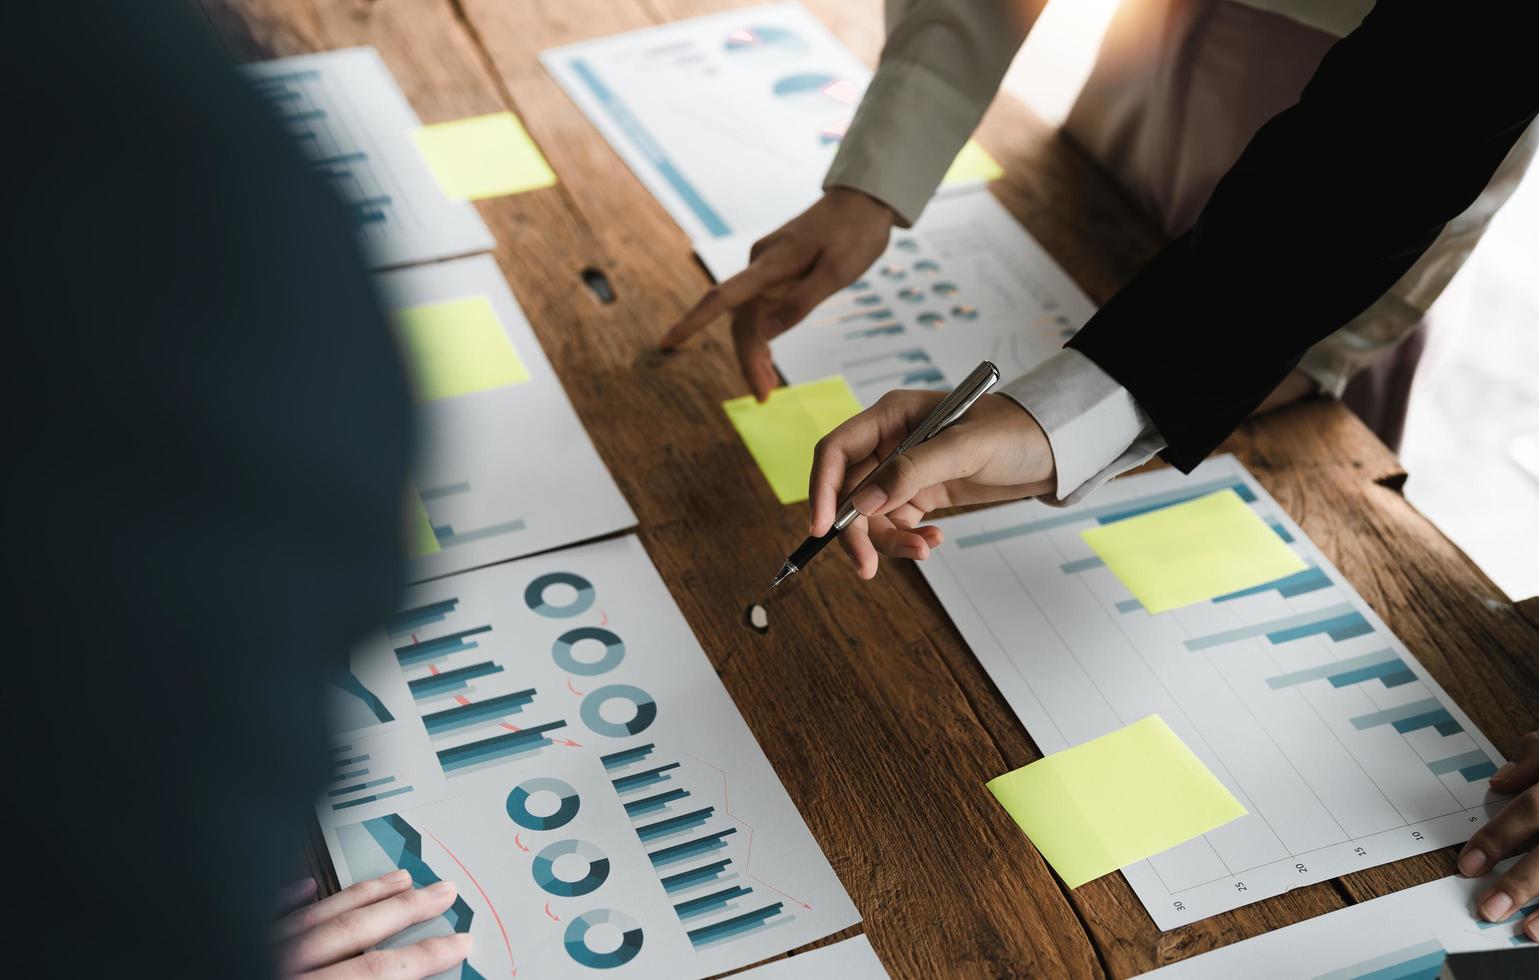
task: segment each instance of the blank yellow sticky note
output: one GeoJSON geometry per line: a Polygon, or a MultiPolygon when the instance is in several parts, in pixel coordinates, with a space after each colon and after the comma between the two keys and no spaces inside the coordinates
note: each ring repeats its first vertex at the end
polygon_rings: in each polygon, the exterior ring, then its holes
{"type": "Polygon", "coordinates": [[[1083,538],[1149,613],[1156,613],[1260,585],[1302,571],[1309,567],[1230,488],[1210,495],[1081,532],[1083,538]]]}
{"type": "Polygon", "coordinates": [[[988,788],[1069,887],[1074,887],[1161,852],[1245,815],[1247,811],[1156,714],[1126,727],[1052,755],[988,782],[988,788]]]}
{"type": "Polygon", "coordinates": [[[530,376],[487,297],[476,296],[401,309],[394,312],[394,323],[418,402],[450,398],[528,381],[530,376]]]}
{"type": "Polygon", "coordinates": [[[408,557],[414,558],[438,552],[441,548],[431,524],[429,516],[415,488],[409,488],[406,503],[406,531],[405,540],[408,557]]]}
{"type": "Polygon", "coordinates": [[[947,185],[981,180],[986,181],[994,180],[1004,176],[1004,170],[980,144],[973,140],[969,139],[948,169],[942,180],[942,185],[947,185]]]}
{"type": "Polygon", "coordinates": [[[767,402],[760,404],[750,395],[723,402],[724,410],[767,479],[782,504],[805,501],[808,496],[808,482],[815,445],[828,432],[862,409],[843,377],[835,376],[818,381],[775,389],[767,402]]]}
{"type": "Polygon", "coordinates": [[[510,113],[503,112],[422,127],[413,132],[413,138],[446,196],[454,200],[479,199],[511,194],[554,185],[556,176],[517,118],[510,113]]]}

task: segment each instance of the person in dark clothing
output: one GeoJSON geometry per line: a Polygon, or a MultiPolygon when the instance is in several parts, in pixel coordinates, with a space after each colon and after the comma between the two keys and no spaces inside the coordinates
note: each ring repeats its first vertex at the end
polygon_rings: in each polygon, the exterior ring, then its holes
{"type": "MultiPolygon", "coordinates": [[[[911,451],[853,499],[862,514],[841,539],[863,578],[875,575],[879,553],[921,559],[940,542],[939,529],[922,525],[928,511],[1029,495],[1075,500],[1157,452],[1188,473],[1283,382],[1309,347],[1373,304],[1430,247],[1446,224],[1471,204],[1539,113],[1539,77],[1532,70],[1523,33],[1512,29],[1505,7],[1489,2],[1443,5],[1385,1],[1328,52],[1297,103],[1266,122],[1217,186],[1194,226],[1159,253],[1067,343],[1068,348],[1001,394],[985,396],[959,424],[911,451]]],[[[1526,737],[1516,760],[1491,777],[1492,788],[1518,797],[1474,837],[1459,859],[1464,874],[1483,875],[1506,856],[1528,852],[1478,898],[1481,915],[1498,922],[1539,892],[1539,737],[1526,737]]],[[[811,534],[827,533],[842,490],[853,487],[943,396],[939,392],[896,391],[833,431],[817,446],[810,483],[811,534]]],[[[1539,940],[1539,912],[1525,919],[1525,932],[1539,940]]]]}
{"type": "MultiPolygon", "coordinates": [[[[370,925],[407,910],[420,918],[439,898],[409,891],[392,906],[373,902],[403,888],[378,882],[357,913],[313,934],[337,903],[288,921],[274,944],[274,898],[298,862],[307,807],[327,775],[323,681],[352,644],[390,612],[400,584],[400,509],[410,446],[409,404],[403,373],[342,209],[237,76],[193,8],[88,1],[6,5],[1,72],[13,171],[5,213],[7,473],[3,485],[7,562],[9,879],[15,889],[5,975],[251,977],[325,966],[344,976],[370,925]]],[[[415,952],[390,954],[391,975],[421,975],[462,958],[449,948],[397,970],[415,952]]]]}

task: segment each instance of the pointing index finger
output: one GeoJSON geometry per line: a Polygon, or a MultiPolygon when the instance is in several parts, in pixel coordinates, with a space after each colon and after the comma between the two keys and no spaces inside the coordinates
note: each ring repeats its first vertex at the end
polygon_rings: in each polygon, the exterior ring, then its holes
{"type": "Polygon", "coordinates": [[[659,342],[661,348],[667,350],[676,348],[721,315],[757,296],[769,287],[794,276],[800,271],[792,260],[789,247],[771,246],[764,254],[752,261],[747,268],[707,291],[697,303],[678,321],[667,330],[659,342]]]}

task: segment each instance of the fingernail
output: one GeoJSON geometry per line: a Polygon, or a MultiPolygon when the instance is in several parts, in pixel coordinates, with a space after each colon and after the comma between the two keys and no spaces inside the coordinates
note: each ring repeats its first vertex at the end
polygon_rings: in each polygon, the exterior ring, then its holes
{"type": "Polygon", "coordinates": [[[382,880],[387,883],[392,884],[398,884],[403,883],[409,879],[409,872],[403,868],[383,876],[382,880]]]}
{"type": "Polygon", "coordinates": [[[851,503],[862,516],[870,516],[887,501],[887,493],[881,486],[872,484],[859,491],[852,499],[851,503]]]}
{"type": "Polygon", "coordinates": [[[1515,768],[1515,762],[1507,762],[1494,773],[1490,778],[1493,781],[1506,779],[1515,768]]]}
{"type": "Polygon", "coordinates": [[[1502,891],[1494,891],[1481,902],[1480,909],[1482,916],[1489,921],[1498,922],[1507,916],[1513,904],[1512,899],[1502,891]]]}
{"type": "Polygon", "coordinates": [[[1483,851],[1477,847],[1470,847],[1459,856],[1457,864],[1460,873],[1467,877],[1479,876],[1484,870],[1487,859],[1483,851]]]}
{"type": "Polygon", "coordinates": [[[427,893],[436,897],[442,897],[455,893],[455,886],[453,882],[445,881],[439,881],[425,888],[427,893]]]}
{"type": "Polygon", "coordinates": [[[1539,916],[1531,916],[1525,925],[1525,931],[1529,938],[1539,942],[1539,916]]]}

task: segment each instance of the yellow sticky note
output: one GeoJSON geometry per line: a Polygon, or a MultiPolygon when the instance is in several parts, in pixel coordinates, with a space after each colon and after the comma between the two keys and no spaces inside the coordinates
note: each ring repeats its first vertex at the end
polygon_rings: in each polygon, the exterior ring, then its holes
{"type": "Polygon", "coordinates": [[[1156,613],[1260,585],[1302,571],[1309,567],[1230,489],[1081,532],[1082,537],[1149,613],[1156,613]]]}
{"type": "Polygon", "coordinates": [[[432,527],[429,516],[415,488],[409,488],[406,503],[406,526],[405,541],[408,557],[414,558],[438,552],[441,548],[432,527]]]}
{"type": "Polygon", "coordinates": [[[968,139],[942,179],[942,185],[947,185],[980,180],[985,181],[994,180],[1004,176],[1004,170],[984,148],[974,140],[968,139]]]}
{"type": "Polygon", "coordinates": [[[750,395],[723,402],[725,412],[767,479],[780,502],[786,504],[804,501],[808,498],[808,482],[815,445],[828,432],[862,409],[843,377],[835,376],[818,381],[775,389],[767,402],[760,404],[750,395]]]}
{"type": "Polygon", "coordinates": [[[1156,714],[1126,727],[1052,755],[988,782],[988,788],[1069,887],[1074,887],[1161,852],[1245,815],[1247,811],[1156,714]]]}
{"type": "Polygon", "coordinates": [[[517,118],[508,111],[418,128],[412,135],[445,195],[453,200],[480,199],[511,194],[554,185],[556,176],[517,118]]]}
{"type": "Polygon", "coordinates": [[[396,310],[393,320],[418,402],[450,398],[528,381],[530,376],[488,299],[482,295],[396,310]]]}

